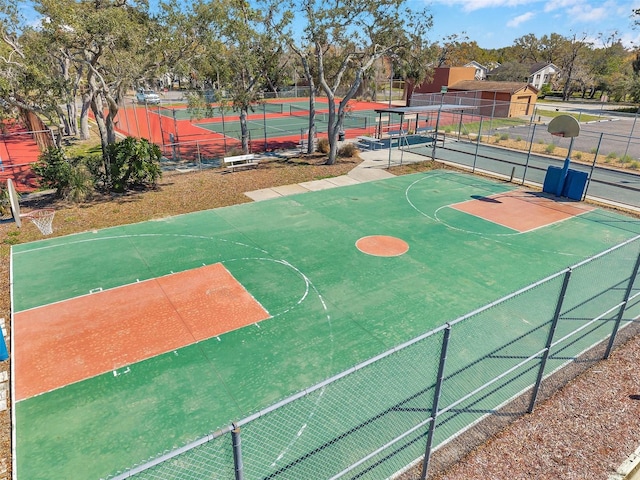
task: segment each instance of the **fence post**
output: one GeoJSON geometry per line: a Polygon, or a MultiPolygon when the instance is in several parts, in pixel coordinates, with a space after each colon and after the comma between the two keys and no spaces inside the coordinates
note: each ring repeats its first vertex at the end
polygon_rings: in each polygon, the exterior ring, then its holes
{"type": "Polygon", "coordinates": [[[149,113],[148,108],[148,104],[145,102],[144,106],[147,124],[148,132],[148,136],[147,138],[150,143],[154,142],[152,135],[150,123],[149,113]]]}
{"type": "Polygon", "coordinates": [[[177,150],[178,160],[181,161],[180,141],[179,139],[178,128],[178,124],[176,116],[176,112],[175,107],[172,111],[174,124],[175,134],[175,142],[177,145],[177,150]]]}
{"type": "Polygon", "coordinates": [[[530,145],[527,154],[527,158],[526,158],[524,170],[521,184],[524,185],[528,168],[532,148],[535,137],[535,134],[537,125],[533,123],[533,130],[531,134],[530,141],[530,145]]]}
{"type": "Polygon", "coordinates": [[[441,389],[444,376],[445,366],[451,329],[451,325],[447,324],[443,337],[441,353],[433,399],[431,413],[431,421],[428,432],[427,439],[420,480],[425,480],[427,474],[429,462],[435,430],[438,412],[441,389]]]}
{"type": "Polygon", "coordinates": [[[541,383],[543,378],[546,365],[555,333],[561,310],[572,272],[570,268],[566,271],[563,282],[550,328],[537,377],[533,390],[528,410],[528,414],[532,412],[534,408],[541,383]]]}
{"type": "Polygon", "coordinates": [[[235,480],[244,480],[243,467],[242,455],[241,444],[241,435],[240,428],[233,423],[233,429],[231,433],[233,449],[235,480]]]}
{"type": "Polygon", "coordinates": [[[134,117],[136,126],[136,137],[141,138],[138,115],[138,108],[136,104],[135,105],[135,100],[132,100],[133,108],[134,117]]]}
{"type": "Polygon", "coordinates": [[[478,153],[479,145],[482,133],[482,130],[483,116],[480,116],[480,121],[477,139],[476,140],[476,146],[474,156],[472,169],[472,173],[474,173],[475,172],[476,164],[478,153]]]}
{"type": "Polygon", "coordinates": [[[617,333],[625,311],[636,279],[640,268],[640,252],[639,252],[628,284],[625,293],[623,303],[620,307],[614,326],[612,333],[609,340],[607,348],[603,357],[605,360],[609,357],[613,347],[617,333]]]}
{"type": "Polygon", "coordinates": [[[268,150],[267,133],[266,108],[266,104],[264,102],[263,104],[263,117],[264,137],[264,149],[265,153],[268,150]]]}
{"type": "Polygon", "coordinates": [[[638,116],[638,113],[640,113],[640,107],[639,107],[634,116],[634,120],[632,125],[631,130],[628,136],[628,139],[627,144],[625,150],[624,157],[628,156],[627,155],[631,140],[633,138],[633,134],[638,116]]]}
{"type": "Polygon", "coordinates": [[[594,158],[590,171],[585,188],[583,196],[581,200],[585,200],[593,174],[595,167],[600,148],[604,133],[600,133],[600,137],[598,143],[595,154],[594,153],[594,158]]]}

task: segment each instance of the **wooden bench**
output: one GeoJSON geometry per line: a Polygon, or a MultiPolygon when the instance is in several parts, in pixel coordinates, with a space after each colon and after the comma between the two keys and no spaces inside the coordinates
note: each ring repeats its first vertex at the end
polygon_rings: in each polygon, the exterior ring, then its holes
{"type": "Polygon", "coordinates": [[[376,150],[378,146],[381,149],[384,145],[384,143],[375,137],[361,136],[356,138],[357,141],[356,146],[369,150],[376,150]]]}
{"type": "Polygon", "coordinates": [[[247,154],[245,155],[241,155],[229,157],[224,157],[224,163],[228,170],[233,171],[237,168],[244,168],[257,167],[259,162],[256,159],[255,154],[247,154]]]}

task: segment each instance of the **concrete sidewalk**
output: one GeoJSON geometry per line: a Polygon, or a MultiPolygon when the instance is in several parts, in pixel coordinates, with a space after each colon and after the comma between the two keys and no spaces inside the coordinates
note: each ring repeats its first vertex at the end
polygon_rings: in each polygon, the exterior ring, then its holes
{"type": "Polygon", "coordinates": [[[390,166],[424,161],[430,158],[409,152],[392,149],[390,154],[389,149],[360,152],[360,157],[363,161],[346,175],[331,178],[257,190],[244,193],[255,202],[295,194],[322,190],[389,178],[395,176],[384,169],[390,166]]]}

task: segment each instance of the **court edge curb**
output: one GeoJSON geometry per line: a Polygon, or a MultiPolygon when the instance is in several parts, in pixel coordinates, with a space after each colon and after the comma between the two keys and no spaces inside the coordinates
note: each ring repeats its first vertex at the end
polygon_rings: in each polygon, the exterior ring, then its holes
{"type": "Polygon", "coordinates": [[[614,474],[609,475],[608,480],[636,480],[640,479],[640,446],[636,451],[629,456],[618,468],[614,474]]]}

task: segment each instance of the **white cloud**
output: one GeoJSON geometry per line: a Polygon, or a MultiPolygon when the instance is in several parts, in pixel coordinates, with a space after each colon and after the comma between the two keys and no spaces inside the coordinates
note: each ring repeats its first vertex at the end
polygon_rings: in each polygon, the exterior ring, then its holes
{"type": "Polygon", "coordinates": [[[584,0],[549,0],[543,9],[546,13],[562,9],[573,8],[577,7],[579,8],[587,2],[584,0]]]}
{"type": "Polygon", "coordinates": [[[535,15],[533,12],[527,12],[525,13],[517,16],[509,20],[506,24],[507,27],[514,28],[532,19],[535,15]]]}
{"type": "Polygon", "coordinates": [[[435,0],[435,3],[441,3],[450,6],[460,6],[464,11],[469,12],[487,8],[504,7],[513,7],[537,3],[540,3],[540,0],[435,0]]]}
{"type": "Polygon", "coordinates": [[[567,10],[567,14],[573,21],[591,23],[605,19],[610,11],[606,4],[598,7],[593,7],[587,4],[582,5],[576,5],[568,9],[567,10]]]}

